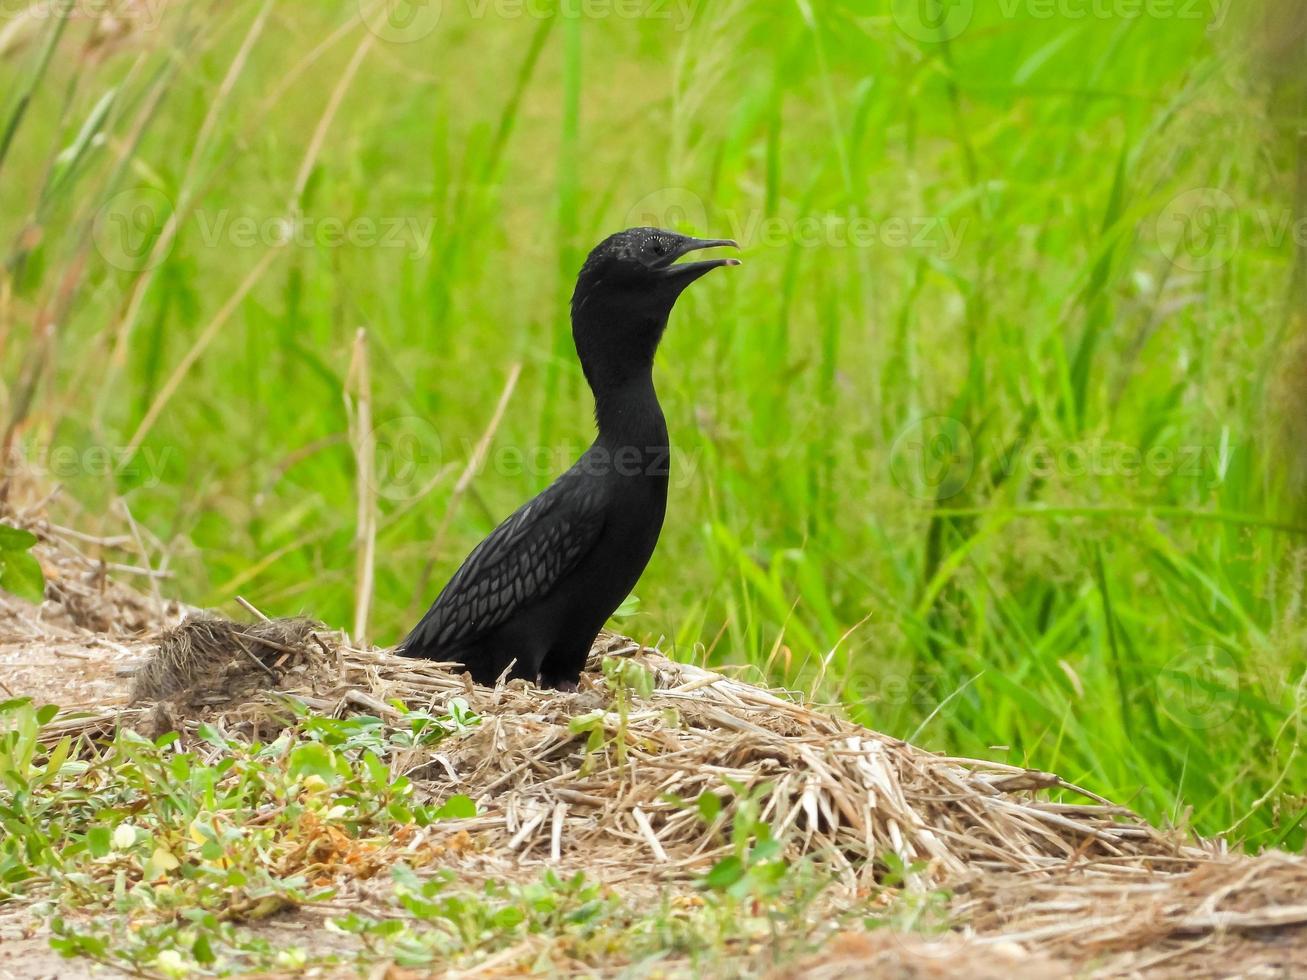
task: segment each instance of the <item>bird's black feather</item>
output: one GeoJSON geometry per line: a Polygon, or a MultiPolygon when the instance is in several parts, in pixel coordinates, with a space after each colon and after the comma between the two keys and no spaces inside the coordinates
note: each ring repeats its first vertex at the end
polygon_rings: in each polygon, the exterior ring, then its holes
{"type": "Polygon", "coordinates": [[[564,577],[580,562],[599,538],[603,525],[606,484],[586,480],[578,464],[554,481],[546,490],[513,513],[474,549],[437,598],[429,611],[401,645],[402,652],[434,647],[453,652],[484,637],[528,605],[547,597],[564,577]]]}

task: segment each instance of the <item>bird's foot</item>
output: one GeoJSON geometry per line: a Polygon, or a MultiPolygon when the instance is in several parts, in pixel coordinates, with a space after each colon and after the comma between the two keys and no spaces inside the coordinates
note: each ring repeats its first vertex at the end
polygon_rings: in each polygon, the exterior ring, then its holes
{"type": "Polygon", "coordinates": [[[579,684],[577,680],[540,677],[540,687],[545,688],[553,689],[563,693],[575,693],[579,691],[579,684]]]}

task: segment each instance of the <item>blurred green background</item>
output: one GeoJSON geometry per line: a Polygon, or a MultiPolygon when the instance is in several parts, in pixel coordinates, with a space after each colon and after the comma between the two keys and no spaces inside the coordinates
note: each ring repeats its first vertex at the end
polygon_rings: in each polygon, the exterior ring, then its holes
{"type": "Polygon", "coordinates": [[[859,721],[941,751],[1051,770],[1159,819],[1261,846],[1303,847],[1307,803],[1303,473],[1307,195],[1304,19],[1292,3],[1234,5],[1226,0],[986,0],[758,3],[689,0],[430,0],[424,3],[11,0],[0,5],[0,399],[11,497],[32,501],[59,483],[53,517],[86,533],[122,533],[129,512],[169,593],[234,613],[237,594],[271,615],[308,614],[390,644],[413,622],[468,550],[508,512],[565,468],[591,437],[590,400],[572,351],[565,304],[584,253],[610,231],[649,222],[741,241],[745,267],[708,278],[677,306],[656,375],[676,448],[673,496],[660,551],[614,626],[665,649],[844,704],[859,721]]]}

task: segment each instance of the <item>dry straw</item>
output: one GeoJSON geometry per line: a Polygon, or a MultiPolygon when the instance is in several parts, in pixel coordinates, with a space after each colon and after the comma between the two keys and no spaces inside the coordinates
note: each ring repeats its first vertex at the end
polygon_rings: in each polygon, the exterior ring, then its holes
{"type": "Polygon", "coordinates": [[[600,636],[580,693],[564,694],[519,683],[483,688],[443,666],[352,645],[344,635],[304,620],[238,623],[199,616],[135,646],[143,655],[130,701],[66,713],[46,733],[98,738],[123,725],[149,733],[176,729],[188,739],[204,721],[234,737],[268,735],[293,719],[288,696],[325,715],[368,714],[394,723],[402,714],[396,706],[440,712],[460,697],[482,718],[478,725],[431,748],[414,749],[393,764],[433,801],[458,792],[478,801],[478,817],[428,827],[428,835],[468,834],[477,844],[459,858],[476,874],[511,873],[520,866],[560,860],[615,882],[683,888],[729,851],[727,835],[743,798],[753,799],[792,859],[827,871],[842,902],[853,904],[880,889],[887,867],[911,868],[902,885],[910,890],[948,890],[950,913],[967,945],[1015,942],[1106,976],[1158,971],[1169,976],[1206,976],[1233,956],[1279,976],[1307,966],[1307,861],[1288,855],[1231,856],[1220,843],[1153,827],[1132,812],[1049,774],[982,760],[943,757],[856,725],[777,692],[674,661],[619,636],[600,636]],[[652,694],[623,693],[624,711],[598,669],[606,657],[629,658],[653,675],[652,694]],[[710,823],[693,804],[706,793],[719,797],[710,823]],[[596,727],[604,733],[600,748],[588,743],[596,727]]]}
{"type": "Polygon", "coordinates": [[[235,735],[288,720],[284,699],[289,695],[328,715],[367,713],[395,719],[394,702],[441,712],[455,696],[466,700],[484,721],[432,759],[411,759],[423,788],[436,798],[455,791],[478,799],[485,813],[476,826],[483,839],[519,854],[583,851],[587,862],[640,860],[677,868],[698,868],[717,856],[739,798],[761,796],[761,817],[789,842],[792,857],[810,856],[856,889],[869,887],[890,853],[904,866],[922,865],[919,880],[933,884],[978,871],[1032,873],[1055,870],[1189,865],[1212,855],[1212,850],[1151,827],[1128,811],[1052,775],[986,761],[943,758],[795,702],[787,696],[672,660],[617,636],[604,636],[592,656],[592,670],[603,656],[631,657],[655,676],[655,691],[634,703],[623,721],[601,680],[580,694],[561,694],[518,682],[494,689],[475,687],[446,667],[349,646],[343,636],[301,620],[243,623],[197,618],[165,633],[135,680],[134,706],[57,721],[49,734],[100,733],[115,725],[141,726],[160,710],[181,728],[204,719],[235,735]],[[606,749],[593,753],[573,721],[587,714],[606,731],[606,749]],[[685,804],[708,792],[721,798],[722,808],[711,825],[685,804]],[[1048,789],[1059,789],[1056,801],[1039,797],[1048,789]]]}

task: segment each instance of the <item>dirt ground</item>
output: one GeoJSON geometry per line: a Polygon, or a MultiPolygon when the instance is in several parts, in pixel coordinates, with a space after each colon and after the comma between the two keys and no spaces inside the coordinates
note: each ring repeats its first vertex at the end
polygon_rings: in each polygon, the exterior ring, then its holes
{"type": "MultiPolygon", "coordinates": [[[[431,704],[458,694],[487,720],[462,754],[451,752],[431,778],[436,788],[448,777],[481,805],[466,830],[492,843],[477,858],[481,875],[531,875],[575,845],[594,855],[593,874],[636,892],[676,886],[712,858],[703,841],[652,802],[667,785],[693,798],[696,769],[762,773],[779,785],[777,821],[816,834],[842,854],[896,847],[904,859],[923,857],[949,893],[958,930],[936,938],[880,932],[839,935],[824,951],[775,974],[778,978],[866,978],[1251,977],[1307,977],[1307,862],[1294,855],[1229,856],[1219,842],[1182,840],[1105,801],[1074,805],[1044,800],[1044,790],[1063,785],[1055,776],[938,757],[712,673],[672,662],[611,636],[602,653],[639,657],[658,677],[649,708],[634,714],[659,783],[596,787],[593,772],[583,778],[568,720],[603,703],[595,681],[575,696],[518,688],[473,690],[463,679],[376,651],[335,650],[342,672],[330,694],[306,687],[326,709],[384,706],[388,696],[419,694],[431,704]],[[679,713],[683,730],[668,732],[662,726],[670,705],[679,713]]],[[[99,726],[140,723],[145,710],[130,703],[134,672],[160,651],[160,631],[177,625],[194,610],[138,591],[55,534],[38,551],[51,583],[40,608],[0,594],[0,693],[95,712],[99,726]]],[[[0,906],[0,979],[112,976],[112,971],[57,956],[28,908],[0,906]]],[[[323,913],[301,909],[250,926],[269,941],[348,949],[349,939],[323,929],[323,913]]],[[[400,980],[420,975],[384,965],[373,975],[400,980]]],[[[484,975],[514,975],[510,964],[491,961],[484,975]]],[[[862,867],[839,868],[856,894],[862,867]]]]}

